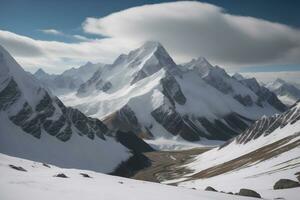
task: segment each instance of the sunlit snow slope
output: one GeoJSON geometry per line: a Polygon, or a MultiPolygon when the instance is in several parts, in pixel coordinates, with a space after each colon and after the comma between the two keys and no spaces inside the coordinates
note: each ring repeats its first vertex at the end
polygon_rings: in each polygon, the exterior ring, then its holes
{"type": "Polygon", "coordinates": [[[178,184],[182,186],[203,189],[208,186],[227,192],[237,192],[241,187],[252,189],[258,192],[266,199],[284,197],[289,200],[298,199],[297,192],[299,195],[300,188],[277,190],[273,190],[274,184],[280,179],[289,179],[297,181],[297,177],[296,173],[300,173],[300,101],[287,111],[279,115],[275,115],[271,117],[264,117],[257,121],[243,133],[220,147],[215,148],[198,156],[190,163],[185,166],[194,172],[178,180],[167,181],[164,183],[170,183],[179,182],[178,184]]]}
{"type": "Polygon", "coordinates": [[[141,47],[131,52],[127,55],[120,55],[113,64],[102,67],[86,83],[82,84],[77,92],[69,95],[61,96],[62,101],[68,105],[74,106],[87,115],[101,119],[112,129],[130,130],[142,138],[153,140],[149,143],[160,146],[156,140],[167,141],[172,145],[181,141],[199,141],[205,138],[211,140],[227,140],[243,131],[256,119],[264,115],[270,115],[284,111],[286,107],[277,99],[276,95],[271,95],[259,92],[230,76],[221,68],[217,66],[213,66],[203,58],[195,59],[188,63],[180,66],[175,63],[162,45],[157,42],[147,42],[141,47]]]}
{"type": "Polygon", "coordinates": [[[141,181],[134,180],[98,173],[91,171],[61,168],[51,165],[45,165],[41,163],[0,154],[0,199],[13,200],[26,199],[63,200],[70,199],[75,200],[79,199],[92,200],[117,200],[121,199],[140,200],[161,200],[165,199],[180,200],[184,199],[193,200],[226,200],[230,199],[235,200],[249,200],[253,198],[229,195],[220,193],[188,189],[141,181]],[[11,168],[9,165],[24,168],[27,171],[19,171],[11,168]],[[65,174],[68,178],[53,177],[60,173],[65,174]],[[82,173],[90,176],[90,178],[83,177],[82,173]]]}
{"type": "Polygon", "coordinates": [[[123,161],[127,159],[131,156],[129,149],[119,143],[112,137],[106,136],[109,131],[100,120],[87,117],[78,110],[64,106],[62,102],[41,86],[37,80],[31,75],[23,70],[4,48],[0,47],[0,152],[10,155],[47,163],[51,163],[59,166],[73,168],[88,169],[103,172],[111,172],[123,161]]]}

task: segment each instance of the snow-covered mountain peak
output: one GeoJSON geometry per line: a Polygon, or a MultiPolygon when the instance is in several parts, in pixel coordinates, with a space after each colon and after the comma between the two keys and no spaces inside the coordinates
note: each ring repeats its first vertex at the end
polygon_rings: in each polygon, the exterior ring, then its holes
{"type": "Polygon", "coordinates": [[[280,79],[276,79],[276,80],[267,84],[266,85],[267,88],[273,92],[276,93],[280,100],[284,102],[287,105],[293,105],[296,101],[300,99],[300,91],[294,84],[286,82],[285,80],[280,79]]]}
{"type": "Polygon", "coordinates": [[[45,72],[42,68],[39,68],[34,74],[35,77],[45,77],[49,76],[49,74],[45,72]]]}
{"type": "Polygon", "coordinates": [[[231,77],[235,78],[235,79],[240,81],[241,80],[245,79],[240,73],[236,73],[231,77]]]}
{"type": "Polygon", "coordinates": [[[189,62],[184,65],[185,69],[190,70],[196,70],[199,74],[199,75],[203,76],[208,74],[211,69],[213,69],[213,67],[204,57],[200,57],[196,59],[193,59],[189,62]]]}

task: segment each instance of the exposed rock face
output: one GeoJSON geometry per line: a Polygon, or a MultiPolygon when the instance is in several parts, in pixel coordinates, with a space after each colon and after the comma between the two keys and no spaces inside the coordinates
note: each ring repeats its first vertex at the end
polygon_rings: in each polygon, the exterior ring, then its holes
{"type": "Polygon", "coordinates": [[[54,175],[54,177],[65,178],[70,178],[63,173],[58,173],[60,174],[54,175]]]}
{"type": "MultiPolygon", "coordinates": [[[[145,155],[141,154],[134,154],[134,155],[127,160],[128,161],[123,162],[111,173],[109,174],[124,177],[129,177],[127,178],[134,176],[134,174],[140,170],[141,170],[150,166],[151,166],[151,160],[148,159],[145,155]]],[[[120,184],[123,184],[123,182],[120,182],[120,184]]]]}
{"type": "Polygon", "coordinates": [[[118,141],[123,145],[127,147],[127,148],[132,150],[135,154],[137,153],[141,153],[154,151],[154,149],[149,145],[145,142],[137,137],[134,133],[130,132],[127,132],[117,131],[115,136],[117,140],[118,141]]]}
{"type": "Polygon", "coordinates": [[[236,136],[236,141],[241,144],[246,143],[261,136],[262,135],[266,135],[270,134],[276,129],[280,127],[282,128],[283,127],[290,123],[292,124],[299,120],[300,118],[300,110],[296,108],[298,107],[294,107],[283,113],[279,115],[275,115],[267,118],[268,117],[263,117],[262,119],[258,120],[252,125],[242,134],[237,137],[236,136]]]}
{"type": "Polygon", "coordinates": [[[293,188],[296,187],[300,187],[300,183],[299,182],[288,179],[281,179],[275,183],[273,187],[274,190],[283,189],[293,188]]]}
{"type": "Polygon", "coordinates": [[[105,124],[111,129],[115,130],[130,131],[142,138],[150,139],[164,133],[169,133],[185,140],[192,141],[197,141],[203,138],[218,140],[227,140],[239,134],[263,114],[270,115],[283,110],[279,102],[257,84],[256,80],[250,81],[249,86],[241,82],[244,78],[237,79],[228,75],[225,70],[218,66],[213,66],[204,58],[195,59],[185,65],[176,65],[162,45],[156,42],[147,42],[142,46],[126,55],[122,54],[111,65],[107,65],[97,71],[92,78],[82,85],[77,93],[78,97],[91,95],[91,101],[80,103],[78,107],[87,113],[100,118],[105,118],[105,124]],[[109,107],[114,111],[102,111],[109,107]],[[93,98],[99,95],[99,99],[93,98]],[[103,91],[108,94],[102,95],[103,91]],[[156,133],[161,129],[160,133],[156,133]]]}
{"type": "Polygon", "coordinates": [[[16,170],[20,171],[27,172],[27,170],[20,166],[17,166],[10,164],[9,167],[16,170]]]}
{"type": "Polygon", "coordinates": [[[298,172],[294,174],[296,175],[299,182],[300,182],[300,172],[298,172]]]}
{"type": "Polygon", "coordinates": [[[175,102],[181,105],[184,105],[186,101],[186,99],[180,88],[180,85],[179,85],[173,75],[168,75],[167,76],[162,79],[161,78],[161,82],[163,89],[163,94],[166,95],[166,96],[173,105],[174,107],[175,103],[175,102]]]}
{"type": "Polygon", "coordinates": [[[109,129],[117,131],[118,130],[125,132],[132,132],[142,138],[151,138],[152,136],[151,132],[147,129],[142,127],[139,123],[137,118],[131,108],[127,105],[123,107],[118,111],[105,118],[103,122],[107,125],[109,129]]]}
{"type": "MultiPolygon", "coordinates": [[[[104,139],[104,135],[108,130],[106,126],[99,120],[87,117],[79,111],[75,109],[65,107],[57,98],[51,98],[47,92],[44,96],[40,101],[35,108],[31,107],[26,101],[23,105],[23,108],[14,115],[10,116],[10,120],[15,124],[19,126],[27,133],[32,135],[37,138],[40,138],[42,130],[44,130],[49,134],[56,137],[62,141],[66,141],[70,139],[72,135],[72,127],[76,128],[78,134],[82,135],[86,135],[92,140],[96,135],[100,138],[104,139]]],[[[9,89],[5,89],[1,92],[5,92],[10,90],[11,85],[8,85],[9,89]]],[[[13,91],[17,94],[17,87],[13,91]]],[[[12,96],[12,102],[16,96],[17,95],[12,96]]]]}
{"type": "Polygon", "coordinates": [[[18,89],[16,82],[12,79],[11,80],[7,80],[8,84],[0,93],[0,111],[1,109],[5,110],[8,107],[16,102],[19,97],[20,97],[21,93],[18,89]]]}
{"type": "Polygon", "coordinates": [[[207,187],[206,187],[205,191],[211,191],[216,192],[218,191],[213,188],[214,187],[209,186],[207,187]]]}
{"type": "Polygon", "coordinates": [[[243,196],[247,196],[252,197],[261,198],[261,195],[255,191],[254,190],[246,189],[240,189],[239,193],[237,194],[243,196]]]}
{"type": "Polygon", "coordinates": [[[259,97],[256,102],[257,105],[262,106],[262,103],[266,101],[267,102],[278,110],[282,112],[286,111],[287,109],[287,107],[277,98],[276,94],[270,91],[270,90],[263,86],[260,86],[256,79],[255,78],[251,78],[249,79],[244,79],[240,80],[240,82],[249,88],[259,97]]]}
{"type": "Polygon", "coordinates": [[[159,123],[167,130],[174,135],[179,135],[183,138],[189,141],[196,141],[200,139],[199,135],[196,130],[192,129],[191,127],[187,125],[184,118],[172,108],[163,106],[160,107],[151,112],[151,114],[155,120],[159,123]]]}

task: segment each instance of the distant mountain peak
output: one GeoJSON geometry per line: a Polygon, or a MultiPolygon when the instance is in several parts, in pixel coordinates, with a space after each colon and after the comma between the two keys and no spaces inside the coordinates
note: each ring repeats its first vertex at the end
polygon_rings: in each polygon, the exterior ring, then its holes
{"type": "Polygon", "coordinates": [[[36,76],[41,76],[49,74],[47,73],[41,68],[40,68],[33,74],[36,76]]]}
{"type": "Polygon", "coordinates": [[[232,77],[236,79],[237,80],[241,80],[245,79],[241,74],[236,72],[232,77]]]}

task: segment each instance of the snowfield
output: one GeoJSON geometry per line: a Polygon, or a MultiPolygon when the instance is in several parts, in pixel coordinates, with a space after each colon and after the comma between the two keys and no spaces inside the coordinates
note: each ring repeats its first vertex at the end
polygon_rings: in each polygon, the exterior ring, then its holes
{"type": "Polygon", "coordinates": [[[162,200],[166,199],[179,200],[185,199],[190,200],[250,200],[256,198],[244,197],[200,190],[195,190],[172,186],[169,186],[160,184],[134,180],[102,174],[91,171],[59,168],[52,165],[44,165],[41,163],[0,154],[0,199],[7,200],[32,199],[54,200],[65,200],[70,199],[75,200],[79,200],[83,199],[88,200],[119,200],[123,199],[138,200],[162,200]],[[9,165],[19,166],[28,171],[19,171],[11,168],[9,165]],[[68,178],[53,177],[59,173],[64,173],[68,178]],[[88,174],[91,178],[85,178],[80,173],[88,174]]]}
{"type": "MultiPolygon", "coordinates": [[[[217,190],[236,193],[241,187],[254,190],[260,194],[263,198],[272,199],[283,198],[287,200],[299,200],[300,187],[289,189],[273,190],[274,184],[281,179],[289,179],[297,181],[296,173],[300,172],[300,148],[299,144],[300,138],[300,119],[299,121],[300,102],[289,111],[277,116],[279,120],[282,117],[288,121],[283,122],[274,130],[267,135],[262,134],[258,137],[251,140],[246,143],[238,143],[236,139],[231,142],[227,145],[221,148],[218,147],[197,156],[189,164],[184,165],[193,172],[184,176],[177,180],[172,180],[164,181],[165,184],[176,183],[180,186],[191,188],[203,189],[210,185],[217,190]],[[198,178],[192,177],[207,169],[206,174],[220,170],[221,174],[216,174],[208,177],[198,178]],[[271,157],[262,157],[255,160],[257,154],[267,155],[263,153],[270,151],[274,153],[271,157]],[[243,165],[238,165],[245,160],[249,160],[253,159],[253,162],[249,162],[243,165]],[[278,154],[274,152],[280,152],[283,148],[288,150],[278,154]],[[230,170],[226,171],[226,167],[232,167],[230,170]],[[290,148],[292,144],[295,144],[294,148],[290,148]],[[295,121],[291,121],[294,117],[295,121]],[[246,155],[249,157],[242,157],[246,155]],[[236,169],[234,165],[238,166],[236,169]],[[227,163],[232,163],[231,165],[227,163]]],[[[251,134],[256,134],[255,129],[250,128],[251,134]]],[[[268,126],[271,126],[280,122],[275,121],[268,126]]],[[[263,121],[268,118],[262,118],[263,121]]]]}

